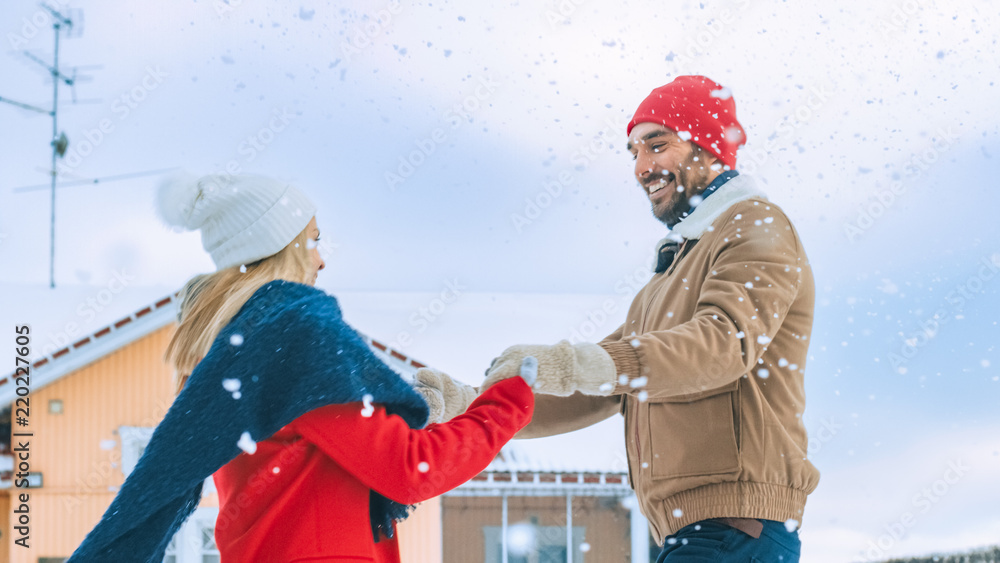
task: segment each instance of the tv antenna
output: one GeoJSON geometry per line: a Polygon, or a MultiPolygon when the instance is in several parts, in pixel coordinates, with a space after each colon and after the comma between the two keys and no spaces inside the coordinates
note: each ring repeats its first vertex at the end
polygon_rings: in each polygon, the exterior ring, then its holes
{"type": "MultiPolygon", "coordinates": [[[[73,20],[47,5],[39,5],[51,15],[54,34],[54,42],[53,61],[51,65],[39,58],[25,51],[25,55],[48,71],[53,81],[53,96],[51,110],[1,97],[0,101],[25,110],[46,114],[52,117],[52,150],[50,176],[51,204],[50,239],[50,287],[54,289],[55,217],[55,201],[57,174],[57,159],[64,156],[68,145],[68,140],[64,133],[60,135],[58,128],[59,88],[61,83],[72,88],[75,101],[75,86],[77,79],[75,69],[72,76],[68,76],[60,70],[59,63],[60,36],[65,28],[68,37],[78,37],[82,32],[79,24],[75,29],[73,20]]],[[[82,13],[78,13],[75,18],[82,23],[82,13]]]]}

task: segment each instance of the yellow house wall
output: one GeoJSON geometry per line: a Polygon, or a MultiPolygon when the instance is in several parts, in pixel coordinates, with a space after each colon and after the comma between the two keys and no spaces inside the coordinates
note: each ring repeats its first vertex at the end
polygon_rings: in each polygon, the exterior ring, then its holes
{"type": "Polygon", "coordinates": [[[442,528],[441,497],[437,497],[419,505],[408,519],[399,524],[397,531],[399,539],[401,560],[405,563],[442,563],[442,528]]]}
{"type": "Polygon", "coordinates": [[[0,561],[5,561],[9,553],[11,542],[10,536],[13,532],[11,523],[9,518],[13,509],[10,505],[9,498],[10,490],[0,492],[0,561]]]}
{"type": "MultiPolygon", "coordinates": [[[[7,543],[1,545],[0,558],[15,563],[34,563],[41,557],[68,557],[102,515],[124,480],[121,468],[121,444],[117,430],[121,425],[153,427],[161,420],[173,399],[172,372],[162,359],[174,327],[172,323],[130,344],[30,395],[30,430],[35,434],[31,439],[31,470],[43,473],[43,487],[29,490],[31,515],[31,548],[27,549],[7,543]],[[49,413],[49,401],[55,399],[63,401],[63,414],[49,413]]],[[[4,512],[10,519],[12,507],[9,498],[4,512]]],[[[23,489],[12,489],[9,493],[16,494],[23,489]]]]}

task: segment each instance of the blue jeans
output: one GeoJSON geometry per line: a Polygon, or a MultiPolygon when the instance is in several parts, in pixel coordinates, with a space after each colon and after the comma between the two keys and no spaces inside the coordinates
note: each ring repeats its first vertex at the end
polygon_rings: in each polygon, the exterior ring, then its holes
{"type": "Polygon", "coordinates": [[[683,527],[675,534],[667,537],[662,551],[657,559],[658,563],[798,563],[800,555],[800,542],[797,531],[789,533],[786,529],[784,523],[763,519],[763,530],[758,540],[739,530],[718,522],[707,520],[683,527]]]}

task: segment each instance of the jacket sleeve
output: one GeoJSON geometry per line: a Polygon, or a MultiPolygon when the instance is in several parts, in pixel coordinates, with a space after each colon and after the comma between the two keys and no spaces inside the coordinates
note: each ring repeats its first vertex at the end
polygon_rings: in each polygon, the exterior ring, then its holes
{"type": "Polygon", "coordinates": [[[621,340],[623,336],[624,332],[625,324],[623,323],[613,332],[600,341],[599,344],[614,342],[621,340]]]}
{"type": "Polygon", "coordinates": [[[635,393],[645,390],[650,398],[663,398],[694,394],[722,387],[750,372],[771,340],[775,338],[802,285],[802,268],[808,266],[798,238],[788,218],[772,205],[767,212],[764,205],[755,205],[735,206],[717,232],[706,279],[699,290],[695,312],[691,320],[667,330],[648,332],[628,341],[601,344],[614,360],[618,374],[648,376],[645,386],[633,387],[628,383],[616,382],[615,394],[635,393]]]}
{"type": "Polygon", "coordinates": [[[495,384],[476,399],[464,413],[447,422],[429,425],[422,429],[411,429],[401,417],[387,414],[383,407],[376,405],[366,413],[361,402],[324,406],[299,417],[290,426],[306,440],[314,444],[334,461],[370,488],[390,499],[403,504],[412,504],[435,497],[464,483],[485,469],[514,434],[529,422],[534,408],[534,396],[529,386],[518,376],[495,384]]]}
{"type": "MultiPolygon", "coordinates": [[[[535,412],[530,423],[516,435],[514,439],[528,439],[552,436],[572,432],[599,423],[620,411],[622,398],[618,395],[602,397],[576,393],[568,397],[540,394],[536,396],[535,412]]],[[[622,338],[624,323],[600,342],[602,343],[615,342],[622,338]]]]}
{"type": "Polygon", "coordinates": [[[536,396],[535,412],[530,423],[516,435],[514,439],[526,439],[546,437],[575,431],[603,421],[619,412],[622,399],[620,395],[606,396],[594,396],[576,393],[568,397],[540,394],[536,396]]]}

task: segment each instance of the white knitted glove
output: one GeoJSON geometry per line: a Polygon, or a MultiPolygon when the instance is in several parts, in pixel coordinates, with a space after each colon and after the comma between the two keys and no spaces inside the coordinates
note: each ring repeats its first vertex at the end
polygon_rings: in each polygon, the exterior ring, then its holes
{"type": "Polygon", "coordinates": [[[519,374],[524,358],[531,357],[537,358],[537,380],[533,387],[538,393],[562,396],[569,396],[577,392],[592,395],[610,395],[615,386],[617,375],[615,364],[610,355],[600,345],[589,343],[572,344],[564,340],[554,345],[515,345],[504,351],[502,355],[493,361],[482,386],[484,388],[496,381],[519,374]]]}
{"type": "Polygon", "coordinates": [[[415,375],[415,390],[423,396],[430,409],[429,423],[438,423],[447,421],[464,412],[479,394],[474,387],[455,380],[446,374],[438,370],[430,368],[420,368],[415,375]]]}

